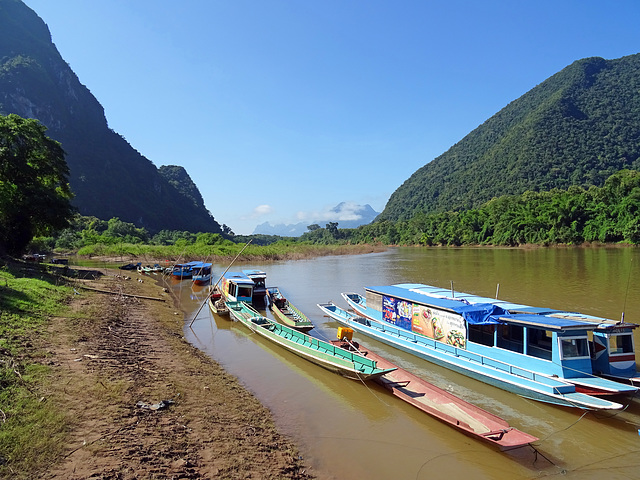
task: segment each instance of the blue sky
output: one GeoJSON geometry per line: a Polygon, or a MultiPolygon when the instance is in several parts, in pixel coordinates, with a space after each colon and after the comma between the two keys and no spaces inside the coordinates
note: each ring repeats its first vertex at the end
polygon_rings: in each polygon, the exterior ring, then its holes
{"type": "Polygon", "coordinates": [[[613,1],[511,0],[458,1],[322,0],[183,0],[179,2],[164,0],[23,0],[47,23],[59,52],[104,107],[109,126],[156,165],[182,164],[200,189],[207,207],[219,223],[227,224],[238,234],[251,234],[256,224],[310,222],[342,201],[366,204],[381,212],[391,194],[416,170],[441,154],[500,109],[575,60],[596,56],[612,59],[640,52],[640,1],[632,0],[613,1]]]}

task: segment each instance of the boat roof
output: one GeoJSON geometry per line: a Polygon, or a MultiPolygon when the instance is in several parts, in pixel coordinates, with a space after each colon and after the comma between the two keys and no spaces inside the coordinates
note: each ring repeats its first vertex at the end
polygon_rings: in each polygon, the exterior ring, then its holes
{"type": "Polygon", "coordinates": [[[225,279],[232,281],[237,284],[245,284],[252,285],[255,283],[248,276],[241,272],[227,272],[223,275],[225,279]]]}
{"type": "Polygon", "coordinates": [[[472,302],[462,294],[451,297],[451,291],[444,289],[418,284],[400,284],[389,286],[364,287],[368,291],[389,296],[414,303],[427,305],[457,313],[463,316],[469,324],[484,324],[507,323],[539,328],[547,330],[594,330],[599,324],[582,318],[539,314],[534,312],[512,313],[500,303],[492,302],[480,302],[479,299],[490,300],[483,297],[474,297],[472,302]]]}
{"type": "Polygon", "coordinates": [[[259,270],[256,269],[252,270],[243,270],[243,273],[250,277],[265,277],[266,279],[266,272],[259,270]]]}
{"type": "Polygon", "coordinates": [[[415,283],[407,283],[394,285],[427,296],[437,298],[446,298],[466,301],[471,304],[482,303],[492,303],[503,308],[511,314],[530,314],[550,316],[560,318],[570,319],[579,322],[588,322],[596,324],[598,329],[609,329],[620,328],[633,329],[639,326],[636,324],[626,323],[602,317],[595,316],[577,312],[559,310],[550,308],[537,307],[490,298],[462,292],[453,291],[449,289],[421,284],[415,283]]]}

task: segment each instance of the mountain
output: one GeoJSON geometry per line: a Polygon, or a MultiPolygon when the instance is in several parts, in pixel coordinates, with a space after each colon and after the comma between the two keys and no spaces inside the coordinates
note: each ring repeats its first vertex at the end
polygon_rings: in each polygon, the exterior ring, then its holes
{"type": "Polygon", "coordinates": [[[282,224],[272,225],[269,221],[259,225],[254,230],[253,234],[261,234],[294,237],[299,236],[308,231],[307,226],[313,224],[318,224],[323,228],[327,222],[338,222],[338,228],[355,228],[361,225],[370,223],[380,214],[369,205],[360,205],[350,202],[342,202],[336,206],[315,216],[312,220],[295,224],[282,224]]]}
{"type": "Polygon", "coordinates": [[[624,168],[640,169],[640,53],[614,60],[591,58],[576,61],[511,103],[470,133],[446,152],[415,172],[392,194],[379,219],[408,219],[419,211],[434,212],[473,208],[497,196],[558,188],[565,189],[572,185],[601,186],[610,175],[624,168]]]}
{"type": "Polygon", "coordinates": [[[48,128],[47,135],[61,143],[70,169],[70,184],[75,196],[73,202],[81,214],[106,219],[116,217],[144,228],[153,233],[163,229],[221,233],[221,228],[204,205],[200,193],[182,167],[165,167],[165,175],[146,158],[138,152],[121,136],[108,127],[103,108],[98,101],[80,81],[61,56],[52,41],[49,29],[36,13],[19,0],[0,0],[0,115],[14,113],[25,118],[36,118],[48,128]]]}

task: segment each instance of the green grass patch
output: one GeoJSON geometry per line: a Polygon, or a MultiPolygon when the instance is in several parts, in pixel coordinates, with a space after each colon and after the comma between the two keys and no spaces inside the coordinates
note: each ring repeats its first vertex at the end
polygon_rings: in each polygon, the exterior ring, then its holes
{"type": "Polygon", "coordinates": [[[66,434],[65,414],[47,401],[44,394],[50,369],[34,360],[38,353],[38,346],[44,335],[48,317],[65,312],[65,300],[72,290],[58,279],[36,265],[9,262],[0,268],[0,478],[33,478],[59,454],[64,445],[63,439],[66,434]]]}

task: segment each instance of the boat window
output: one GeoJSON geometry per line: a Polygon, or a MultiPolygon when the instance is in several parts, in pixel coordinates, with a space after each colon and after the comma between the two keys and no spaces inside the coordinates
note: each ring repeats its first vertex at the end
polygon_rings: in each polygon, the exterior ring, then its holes
{"type": "Polygon", "coordinates": [[[552,331],[533,328],[528,328],[527,354],[531,356],[548,360],[552,359],[552,331]]]}
{"type": "Polygon", "coordinates": [[[231,283],[229,286],[229,290],[228,292],[230,296],[237,298],[236,292],[237,286],[236,284],[231,283]]]}
{"type": "Polygon", "coordinates": [[[570,358],[585,357],[589,356],[588,340],[586,336],[583,337],[565,338],[559,338],[561,348],[560,349],[562,359],[570,358]]]}
{"type": "Polygon", "coordinates": [[[493,347],[494,345],[494,339],[495,325],[469,325],[468,328],[469,341],[475,343],[493,347]]]}
{"type": "Polygon", "coordinates": [[[524,327],[516,325],[507,324],[499,326],[498,331],[497,346],[514,352],[523,353],[523,348],[524,344],[523,341],[524,335],[523,337],[524,327]]]}
{"type": "Polygon", "coordinates": [[[251,297],[252,295],[252,288],[250,287],[239,287],[237,297],[251,297]]]}
{"type": "Polygon", "coordinates": [[[619,335],[612,335],[609,340],[609,350],[611,354],[620,354],[624,353],[626,354],[634,352],[633,338],[633,334],[621,334],[619,335]]]}

